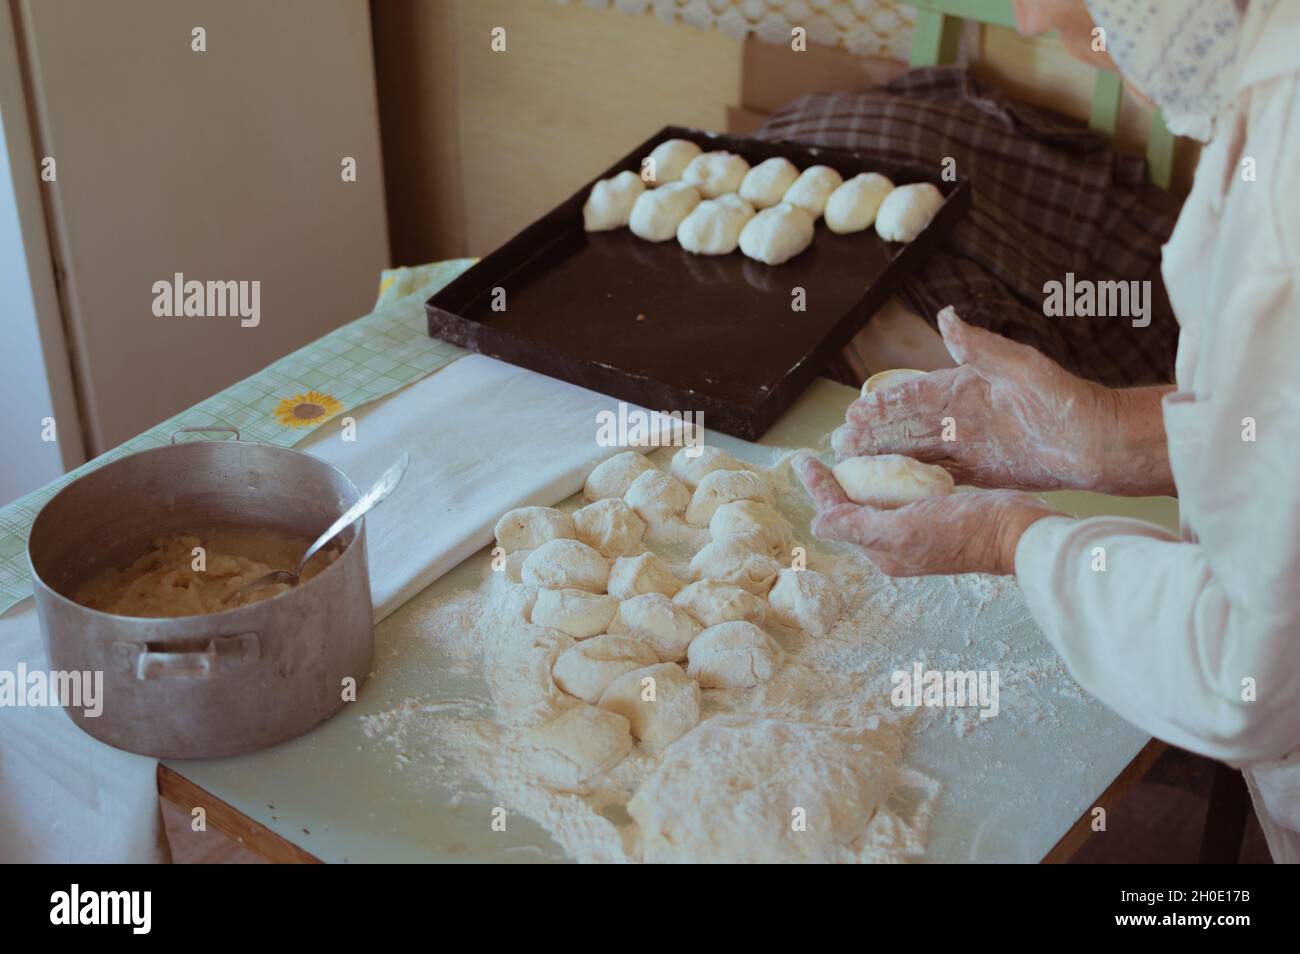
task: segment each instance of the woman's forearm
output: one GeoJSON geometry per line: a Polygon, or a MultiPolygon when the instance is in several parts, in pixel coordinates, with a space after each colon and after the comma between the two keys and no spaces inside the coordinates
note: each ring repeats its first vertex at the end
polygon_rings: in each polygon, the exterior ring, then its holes
{"type": "Polygon", "coordinates": [[[1106,390],[1107,417],[1112,421],[1113,432],[1103,441],[1097,487],[1090,488],[1100,492],[1124,496],[1176,495],[1169,457],[1163,417],[1162,398],[1175,389],[1171,385],[1106,390]]]}

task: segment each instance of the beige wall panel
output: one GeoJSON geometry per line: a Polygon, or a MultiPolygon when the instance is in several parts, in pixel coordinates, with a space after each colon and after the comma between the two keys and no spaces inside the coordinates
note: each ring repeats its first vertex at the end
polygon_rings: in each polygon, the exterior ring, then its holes
{"type": "Polygon", "coordinates": [[[459,11],[459,124],[469,253],[480,255],[492,250],[562,200],[655,130],[669,123],[724,130],[727,107],[739,103],[741,44],[717,32],[664,24],[651,15],[637,16],[548,0],[460,0],[459,11]],[[493,27],[506,29],[507,52],[495,54],[489,46],[493,27]]]}

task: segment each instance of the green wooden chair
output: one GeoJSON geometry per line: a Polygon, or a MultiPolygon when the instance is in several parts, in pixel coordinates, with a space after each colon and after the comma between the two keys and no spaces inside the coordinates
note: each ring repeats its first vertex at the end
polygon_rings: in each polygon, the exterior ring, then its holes
{"type": "MultiPolygon", "coordinates": [[[[969,20],[1015,29],[1012,0],[911,0],[917,12],[915,31],[910,60],[911,66],[929,66],[951,63],[957,58],[962,21],[969,20]]],[[[1114,137],[1122,96],[1122,81],[1116,73],[1098,69],[1094,85],[1089,125],[1095,131],[1114,137]]],[[[1160,187],[1168,190],[1171,181],[1176,137],[1168,130],[1158,109],[1153,115],[1149,132],[1146,155],[1150,181],[1160,187]]]]}

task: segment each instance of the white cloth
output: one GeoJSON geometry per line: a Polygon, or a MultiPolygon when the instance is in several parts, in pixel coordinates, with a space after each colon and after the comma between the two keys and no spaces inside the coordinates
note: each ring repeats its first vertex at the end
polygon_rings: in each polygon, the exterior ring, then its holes
{"type": "Polygon", "coordinates": [[[1176,745],[1244,767],[1275,860],[1295,860],[1300,853],[1300,678],[1300,366],[1300,67],[1292,52],[1300,42],[1300,4],[1279,4],[1246,44],[1232,103],[1216,120],[1216,135],[1202,154],[1194,186],[1164,253],[1163,274],[1181,330],[1176,373],[1179,390],[1165,399],[1164,418],[1183,524],[1181,540],[1144,522],[1115,518],[1046,518],[1032,525],[1019,543],[1015,568],[1033,616],[1083,686],[1134,724],[1176,745]],[[1094,570],[1098,547],[1104,549],[1106,570],[1094,570]],[[1242,697],[1253,684],[1254,702],[1242,697]]]}
{"type": "MultiPolygon", "coordinates": [[[[377,621],[491,540],[495,521],[506,510],[526,504],[552,504],[575,493],[594,464],[620,449],[596,445],[597,412],[618,407],[614,399],[485,357],[468,356],[397,393],[351,413],[356,420],[356,442],[343,442],[340,429],[325,428],[299,447],[338,466],[364,489],[405,449],[412,459],[400,486],[366,518],[371,585],[377,621]]],[[[0,862],[139,862],[167,860],[156,789],[156,760],[114,750],[83,733],[57,708],[0,708],[0,862]]],[[[34,605],[29,599],[0,617],[0,669],[14,672],[22,662],[31,670],[47,668],[34,605]]]]}

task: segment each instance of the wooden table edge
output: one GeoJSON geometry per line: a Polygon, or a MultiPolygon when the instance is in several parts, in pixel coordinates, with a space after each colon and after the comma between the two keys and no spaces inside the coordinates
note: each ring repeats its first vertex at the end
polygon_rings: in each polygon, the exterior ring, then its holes
{"type": "Polygon", "coordinates": [[[1152,737],[1147,743],[1101,794],[1092,806],[1086,809],[1041,861],[1042,864],[1062,864],[1068,862],[1093,834],[1093,813],[1097,807],[1104,808],[1107,818],[1132,787],[1143,778],[1162,754],[1168,749],[1168,744],[1152,737]]]}
{"type": "Polygon", "coordinates": [[[322,864],[321,860],[267,827],[257,822],[159,761],[157,772],[158,795],[183,809],[188,815],[197,806],[205,811],[207,824],[235,840],[241,845],[271,863],[308,864],[322,864]]]}

